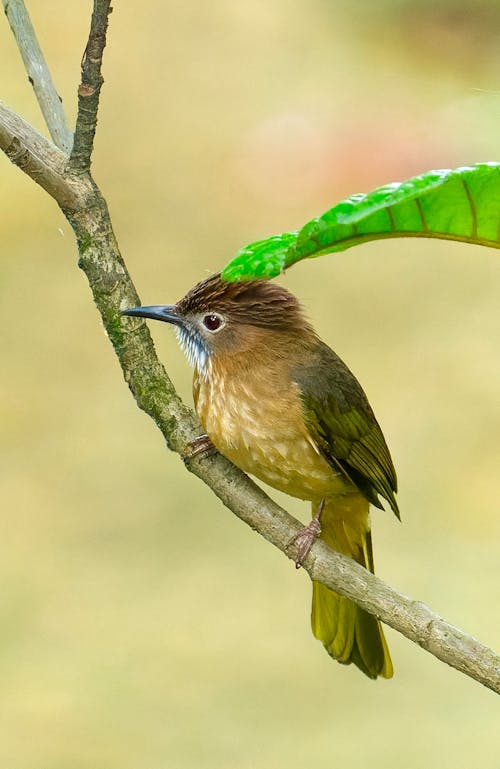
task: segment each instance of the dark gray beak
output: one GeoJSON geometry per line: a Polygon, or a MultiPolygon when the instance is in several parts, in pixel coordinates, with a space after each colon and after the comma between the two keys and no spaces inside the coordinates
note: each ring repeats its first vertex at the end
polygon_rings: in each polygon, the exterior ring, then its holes
{"type": "Polygon", "coordinates": [[[122,315],[147,318],[167,322],[176,325],[182,325],[184,321],[183,317],[179,314],[175,305],[167,306],[157,305],[151,306],[136,307],[120,311],[122,315]]]}

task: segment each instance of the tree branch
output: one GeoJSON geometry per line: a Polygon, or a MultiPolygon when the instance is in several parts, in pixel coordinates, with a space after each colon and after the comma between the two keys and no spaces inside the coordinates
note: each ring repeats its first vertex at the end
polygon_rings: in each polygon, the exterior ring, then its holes
{"type": "Polygon", "coordinates": [[[23,0],[3,0],[4,9],[20,52],[31,84],[33,88],[50,134],[57,147],[68,155],[71,149],[73,138],[67,122],[61,99],[56,90],[48,67],[40,47],[26,7],[23,0]]]}
{"type": "Polygon", "coordinates": [[[72,208],[77,208],[81,203],[75,183],[65,171],[67,156],[33,127],[0,101],[0,147],[11,161],[47,191],[59,204],[63,209],[72,208]]]}
{"type": "MultiPolygon", "coordinates": [[[[170,448],[183,456],[188,445],[202,430],[193,412],[182,403],[157,356],[146,324],[141,320],[120,317],[120,309],[141,303],[123,261],[113,231],[106,203],[88,172],[98,104],[96,100],[81,119],[81,135],[75,159],[75,174],[71,168],[64,169],[64,156],[30,126],[3,106],[0,110],[0,146],[16,164],[56,199],[74,229],[79,247],[79,265],[85,272],[107,333],[118,357],[125,378],[139,407],[151,416],[165,437],[170,448]]],[[[446,622],[421,603],[413,601],[387,585],[352,560],[332,550],[322,541],[317,541],[306,560],[305,568],[311,577],[349,598],[440,659],[500,694],[500,657],[471,637],[446,622]]],[[[188,469],[208,485],[228,508],[271,543],[287,555],[287,544],[301,527],[300,523],[275,503],[252,481],[222,456],[196,457],[188,463],[188,469]]],[[[99,19],[94,26],[104,35],[109,2],[96,0],[94,13],[99,19]]],[[[93,83],[102,83],[99,57],[91,76],[93,83]]],[[[106,39],[99,39],[100,56],[106,39]]],[[[89,38],[88,57],[94,49],[89,38]]]]}
{"type": "Polygon", "coordinates": [[[94,4],[88,41],[83,56],[81,66],[81,81],[78,91],[78,113],[75,131],[73,147],[70,158],[70,168],[77,173],[90,170],[91,157],[97,122],[97,116],[100,91],[103,81],[101,70],[103,52],[106,44],[106,36],[111,0],[94,0],[94,4]]]}

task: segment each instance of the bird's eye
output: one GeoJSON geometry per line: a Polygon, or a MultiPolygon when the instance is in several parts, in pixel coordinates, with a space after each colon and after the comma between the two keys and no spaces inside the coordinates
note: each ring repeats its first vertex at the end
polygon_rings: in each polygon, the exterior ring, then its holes
{"type": "Polygon", "coordinates": [[[204,315],[203,322],[204,326],[210,331],[213,332],[217,331],[222,325],[222,318],[218,315],[214,313],[204,315]]]}

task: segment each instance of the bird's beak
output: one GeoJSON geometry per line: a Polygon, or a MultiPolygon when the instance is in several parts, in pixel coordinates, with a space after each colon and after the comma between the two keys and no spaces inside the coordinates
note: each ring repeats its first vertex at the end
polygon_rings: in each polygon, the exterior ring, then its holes
{"type": "Polygon", "coordinates": [[[182,325],[184,320],[177,310],[176,305],[167,306],[157,305],[153,306],[147,306],[130,308],[120,311],[122,315],[147,318],[158,320],[174,324],[175,325],[182,325]]]}

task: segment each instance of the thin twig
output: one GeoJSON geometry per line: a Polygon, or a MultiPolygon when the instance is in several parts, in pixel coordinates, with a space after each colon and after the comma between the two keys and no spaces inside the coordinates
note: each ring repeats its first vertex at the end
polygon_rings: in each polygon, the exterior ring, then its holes
{"type": "MultiPolygon", "coordinates": [[[[121,317],[120,309],[139,303],[138,296],[119,251],[105,201],[85,168],[84,156],[90,156],[97,109],[97,100],[92,108],[90,144],[82,138],[82,165],[76,162],[77,174],[61,168],[61,154],[29,125],[4,108],[0,109],[0,147],[12,157],[21,158],[26,154],[27,162],[15,161],[20,168],[46,189],[61,205],[76,234],[79,250],[79,265],[87,275],[94,299],[127,381],[139,407],[152,417],[164,435],[170,448],[183,456],[185,448],[202,430],[193,412],[182,403],[155,352],[149,331],[143,321],[121,317]],[[74,196],[70,203],[59,189],[66,184],[74,196]]],[[[349,598],[440,659],[496,692],[500,693],[500,659],[494,652],[440,618],[425,606],[402,595],[352,560],[332,550],[322,541],[317,541],[306,560],[305,567],[310,576],[349,598]]],[[[206,483],[228,508],[266,539],[287,554],[287,544],[302,525],[276,504],[242,472],[220,455],[213,457],[195,457],[187,468],[206,483]]],[[[104,4],[96,0],[95,6],[100,6],[99,29],[105,30],[104,4]]],[[[100,57],[91,77],[100,84],[100,57]]],[[[105,40],[100,40],[101,57],[105,40]]]]}
{"type": "Polygon", "coordinates": [[[19,49],[31,84],[33,88],[48,129],[55,144],[64,152],[69,155],[73,142],[73,138],[67,122],[61,99],[57,92],[44,56],[41,50],[25,4],[23,0],[3,0],[4,9],[19,49]]]}
{"type": "Polygon", "coordinates": [[[84,172],[90,169],[91,158],[96,127],[100,91],[103,81],[101,70],[103,52],[106,42],[106,36],[111,0],[94,0],[94,4],[88,41],[84,52],[81,64],[81,81],[78,91],[78,110],[73,147],[70,158],[70,168],[75,172],[84,172]]]}

